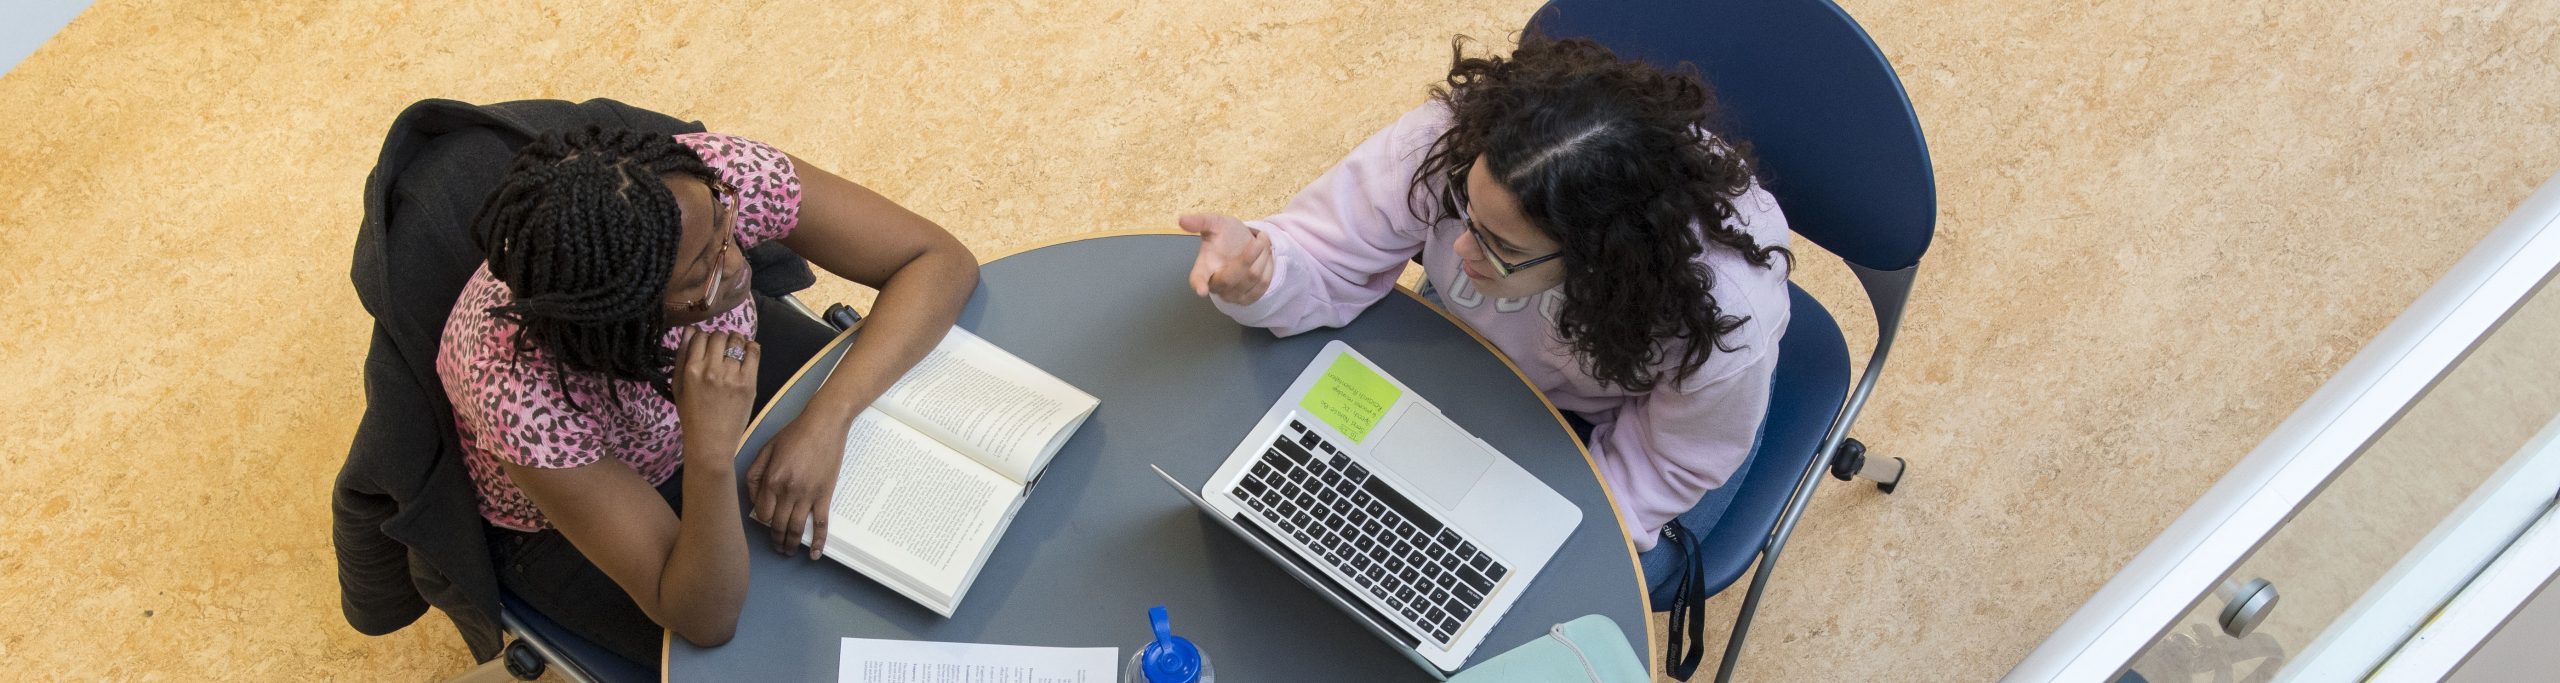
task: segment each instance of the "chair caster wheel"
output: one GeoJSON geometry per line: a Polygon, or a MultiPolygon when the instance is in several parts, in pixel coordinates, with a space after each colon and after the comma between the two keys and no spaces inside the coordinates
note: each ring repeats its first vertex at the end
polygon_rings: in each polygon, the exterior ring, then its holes
{"type": "Polygon", "coordinates": [[[823,317],[824,322],[840,331],[850,328],[861,319],[860,313],[847,304],[836,303],[829,306],[823,317]]]}
{"type": "Polygon", "coordinates": [[[1850,481],[1859,473],[1865,462],[1866,446],[1856,438],[1847,438],[1839,444],[1829,468],[1832,477],[1840,481],[1850,481]]]}
{"type": "Polygon", "coordinates": [[[1873,481],[1880,492],[1890,495],[1895,492],[1905,472],[1905,461],[1899,457],[1891,458],[1889,463],[1878,460],[1871,472],[1866,454],[1866,445],[1854,438],[1847,438],[1840,443],[1830,465],[1830,475],[1841,481],[1849,481],[1855,478],[1865,478],[1873,481]]]}
{"type": "Polygon", "coordinates": [[[541,678],[547,669],[547,662],[529,646],[520,640],[507,644],[502,653],[505,667],[511,676],[522,681],[531,681],[541,678]]]}

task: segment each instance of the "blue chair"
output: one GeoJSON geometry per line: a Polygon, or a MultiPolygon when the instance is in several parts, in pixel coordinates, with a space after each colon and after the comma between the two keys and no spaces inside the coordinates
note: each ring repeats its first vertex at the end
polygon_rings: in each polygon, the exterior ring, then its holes
{"type": "MultiPolygon", "coordinates": [[[[1858,24],[1829,0],[1552,0],[1533,17],[1527,32],[1552,38],[1591,38],[1627,58],[1668,66],[1693,63],[1714,91],[1728,118],[1719,129],[1751,144],[1763,185],[1777,198],[1795,233],[1844,259],[1863,286],[1877,320],[1878,338],[1862,376],[1851,391],[1845,343],[1829,312],[1800,289],[1792,290],[1793,314],[1782,345],[1762,446],[1731,507],[1715,528],[1699,533],[1707,595],[1722,590],[1758,562],[1715,679],[1728,681],[1776,561],[1826,471],[1836,478],[1864,477],[1889,494],[1902,478],[1902,459],[1867,461],[1863,446],[1847,433],[1877,381],[1895,336],[1918,264],[1933,235],[1936,200],[1931,165],[1915,114],[1890,64],[1858,24]]],[[[1684,681],[1696,665],[1700,650],[1693,645],[1684,662],[1666,652],[1667,668],[1684,681]]],[[[1702,616],[1682,624],[1675,614],[1674,632],[1703,630],[1702,616]]]]}

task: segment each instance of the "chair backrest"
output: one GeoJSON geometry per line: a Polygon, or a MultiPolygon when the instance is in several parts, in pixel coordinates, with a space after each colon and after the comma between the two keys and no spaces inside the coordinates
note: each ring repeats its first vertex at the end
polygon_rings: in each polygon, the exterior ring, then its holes
{"type": "Polygon", "coordinates": [[[1778,200],[1794,231],[1855,265],[1878,271],[1898,271],[1916,265],[1931,241],[1936,211],[1933,175],[1922,132],[1897,76],[1862,28],[1830,0],[1552,0],[1532,17],[1528,33],[1555,38],[1591,38],[1625,57],[1669,67],[1685,62],[1695,64],[1730,119],[1719,129],[1752,144],[1762,183],[1778,200]]]}

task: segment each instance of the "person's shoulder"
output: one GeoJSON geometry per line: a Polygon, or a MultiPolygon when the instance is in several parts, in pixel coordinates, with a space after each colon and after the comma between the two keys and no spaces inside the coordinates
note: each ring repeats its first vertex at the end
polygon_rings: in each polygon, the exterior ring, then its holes
{"type": "Polygon", "coordinates": [[[1730,310],[1736,306],[1724,303],[1727,293],[1739,294],[1737,303],[1759,308],[1775,305],[1782,313],[1787,300],[1786,283],[1795,264],[1792,252],[1793,233],[1774,196],[1755,180],[1740,193],[1728,198],[1733,214],[1723,222],[1724,227],[1748,237],[1757,248],[1766,252],[1766,266],[1756,262],[1740,248],[1706,238],[1702,223],[1696,223],[1704,249],[1696,259],[1713,274],[1719,303],[1730,310]]]}
{"type": "Polygon", "coordinates": [[[1446,103],[1437,98],[1432,98],[1407,111],[1388,125],[1382,133],[1386,135],[1389,148],[1400,157],[1405,157],[1418,161],[1439,138],[1454,125],[1453,113],[1446,103]]]}
{"type": "Polygon", "coordinates": [[[724,175],[740,172],[775,170],[789,173],[792,169],[788,156],[775,146],[745,137],[723,133],[707,131],[674,135],[676,140],[690,149],[708,165],[724,175]]]}
{"type": "MultiPolygon", "coordinates": [[[[1678,385],[1683,392],[1693,392],[1741,374],[1757,366],[1773,363],[1792,312],[1787,274],[1792,265],[1788,254],[1772,253],[1767,268],[1749,262],[1731,248],[1711,244],[1709,256],[1703,258],[1715,280],[1712,291],[1719,319],[1739,320],[1740,324],[1718,337],[1704,364],[1678,385]]],[[[1773,245],[1764,241],[1761,246],[1784,246],[1783,242],[1773,245]]]]}
{"type": "Polygon", "coordinates": [[[673,138],[680,143],[697,150],[711,149],[722,150],[740,146],[755,146],[770,147],[766,143],[742,136],[715,131],[702,131],[673,134],[673,138]]]}
{"type": "MultiPolygon", "coordinates": [[[[1784,315],[1770,316],[1764,313],[1748,316],[1744,323],[1715,340],[1716,345],[1702,364],[1690,375],[1664,385],[1683,394],[1697,394],[1715,387],[1732,383],[1736,378],[1751,376],[1756,368],[1775,365],[1780,335],[1770,330],[1783,330],[1784,315]]],[[[1666,354],[1666,360],[1677,362],[1678,355],[1666,354]]]]}
{"type": "Polygon", "coordinates": [[[797,226],[802,187],[797,167],[790,156],[770,145],[743,137],[713,132],[678,134],[675,139],[689,147],[725,182],[737,189],[740,201],[740,236],[748,247],[788,236],[797,226]]]}
{"type": "Polygon", "coordinates": [[[465,406],[465,400],[496,392],[516,391],[531,378],[545,374],[548,367],[539,349],[520,349],[517,344],[521,330],[512,322],[490,310],[508,303],[505,286],[482,271],[469,281],[448,318],[439,342],[436,366],[440,378],[446,385],[446,392],[458,411],[465,406]]]}
{"type": "Polygon", "coordinates": [[[506,288],[483,267],[467,280],[449,312],[439,338],[437,363],[439,371],[450,384],[456,371],[465,369],[465,364],[485,355],[500,320],[489,310],[507,303],[506,288]]]}
{"type": "Polygon", "coordinates": [[[1734,216],[1726,224],[1750,236],[1764,247],[1771,246],[1786,247],[1792,240],[1792,232],[1788,220],[1775,197],[1755,178],[1744,191],[1728,200],[1734,209],[1734,216]]]}

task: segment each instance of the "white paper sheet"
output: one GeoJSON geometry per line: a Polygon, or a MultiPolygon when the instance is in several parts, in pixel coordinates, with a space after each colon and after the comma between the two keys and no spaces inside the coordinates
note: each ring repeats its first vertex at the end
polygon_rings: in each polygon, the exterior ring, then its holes
{"type": "Polygon", "coordinates": [[[853,638],[842,638],[838,683],[1118,683],[1118,647],[1069,648],[853,638]]]}

